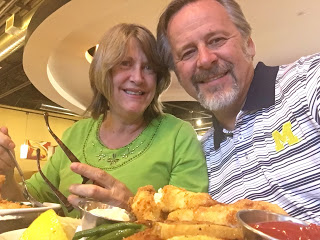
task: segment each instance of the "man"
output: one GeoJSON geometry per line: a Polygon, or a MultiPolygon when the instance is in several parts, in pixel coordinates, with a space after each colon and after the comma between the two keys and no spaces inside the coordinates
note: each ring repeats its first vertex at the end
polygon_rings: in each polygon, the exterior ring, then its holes
{"type": "Polygon", "coordinates": [[[213,113],[213,126],[203,138],[203,146],[207,161],[209,180],[209,192],[214,199],[228,203],[245,198],[273,202],[284,208],[292,216],[320,224],[320,79],[320,54],[306,57],[290,65],[269,68],[260,62],[254,70],[253,63],[255,47],[251,37],[251,28],[235,0],[173,0],[161,16],[157,28],[158,46],[164,61],[176,74],[181,84],[188,93],[213,113]]]}

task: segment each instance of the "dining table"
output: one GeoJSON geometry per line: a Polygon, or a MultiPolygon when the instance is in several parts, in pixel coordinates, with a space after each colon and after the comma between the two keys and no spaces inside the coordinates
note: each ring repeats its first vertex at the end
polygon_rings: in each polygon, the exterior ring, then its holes
{"type": "MultiPolygon", "coordinates": [[[[49,209],[54,209],[58,216],[64,216],[64,214],[60,204],[54,203],[49,203],[45,202],[43,207],[28,208],[6,209],[0,209],[0,234],[10,231],[27,228],[39,215],[49,209]]],[[[22,203],[26,204],[30,204],[31,203],[25,202],[22,203]]]]}
{"type": "Polygon", "coordinates": [[[23,216],[19,215],[1,216],[0,217],[0,234],[6,232],[15,230],[20,229],[27,228],[32,222],[38,214],[37,215],[33,214],[24,214],[23,216]]]}

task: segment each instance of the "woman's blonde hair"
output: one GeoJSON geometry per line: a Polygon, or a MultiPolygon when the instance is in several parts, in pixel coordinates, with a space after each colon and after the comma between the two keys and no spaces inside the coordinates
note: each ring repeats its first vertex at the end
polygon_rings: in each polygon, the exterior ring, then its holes
{"type": "Polygon", "coordinates": [[[137,39],[141,45],[141,47],[147,58],[149,63],[156,73],[157,81],[155,95],[150,105],[149,105],[144,113],[145,120],[150,120],[164,113],[162,110],[163,106],[158,98],[160,94],[170,86],[170,76],[168,68],[164,64],[160,62],[160,58],[157,50],[155,37],[153,35],[149,30],[142,26],[135,24],[129,24],[123,23],[115,26],[105,33],[99,44],[98,49],[94,55],[89,71],[89,76],[91,87],[93,91],[93,97],[91,102],[86,111],[90,113],[93,118],[96,119],[102,114],[106,114],[109,109],[109,100],[112,94],[113,84],[111,71],[113,67],[117,65],[122,61],[126,54],[128,49],[129,40],[133,38],[137,39]]]}

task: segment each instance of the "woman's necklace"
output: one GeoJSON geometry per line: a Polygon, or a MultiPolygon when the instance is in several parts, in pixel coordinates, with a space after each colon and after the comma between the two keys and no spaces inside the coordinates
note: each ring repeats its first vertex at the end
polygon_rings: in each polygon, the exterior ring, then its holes
{"type": "Polygon", "coordinates": [[[103,149],[100,149],[100,151],[98,155],[95,156],[98,157],[98,161],[103,161],[105,160],[112,165],[116,163],[121,159],[125,159],[129,157],[130,155],[135,153],[135,149],[136,151],[144,142],[145,141],[141,141],[141,142],[130,150],[130,146],[131,144],[128,145],[127,149],[124,153],[119,156],[118,157],[116,153],[111,154],[113,155],[108,155],[103,153],[103,149]]]}
{"type": "MultiPolygon", "coordinates": [[[[100,149],[100,151],[98,155],[97,154],[98,160],[98,161],[105,160],[111,165],[116,164],[120,159],[125,159],[129,157],[129,155],[134,154],[137,149],[144,143],[144,141],[140,141],[136,146],[132,147],[132,145],[135,141],[136,140],[132,140],[127,146],[125,151],[121,154],[120,153],[118,157],[117,154],[118,153],[113,153],[110,155],[103,153],[103,149],[100,149]]],[[[143,131],[145,125],[142,130],[139,134],[139,135],[134,138],[137,139],[143,131]]],[[[101,141],[100,135],[99,137],[100,141],[101,141]]],[[[101,124],[99,128],[101,127],[102,123],[101,124]]]]}
{"type": "Polygon", "coordinates": [[[101,116],[98,121],[91,125],[90,129],[86,138],[83,145],[82,151],[84,158],[85,163],[93,166],[98,167],[106,171],[113,170],[123,166],[138,158],[144,154],[150,147],[159,129],[164,118],[160,117],[153,120],[147,126],[132,142],[127,145],[117,149],[109,149],[101,142],[100,138],[99,131],[103,118],[101,116]]]}

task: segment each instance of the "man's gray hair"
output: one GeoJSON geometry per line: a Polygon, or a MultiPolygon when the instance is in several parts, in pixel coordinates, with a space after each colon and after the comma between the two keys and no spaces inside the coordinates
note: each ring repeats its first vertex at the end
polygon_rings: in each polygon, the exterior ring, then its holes
{"type": "MultiPolygon", "coordinates": [[[[172,17],[185,6],[191,3],[196,2],[200,0],[173,0],[167,7],[164,11],[160,17],[159,22],[157,28],[157,46],[161,57],[161,61],[167,65],[171,70],[174,70],[174,64],[173,59],[171,53],[171,47],[168,39],[167,30],[168,24],[172,17]]],[[[218,2],[225,8],[229,15],[231,20],[237,28],[240,33],[244,39],[248,39],[251,35],[251,29],[250,25],[247,21],[238,3],[234,0],[211,0],[218,2]]]]}

